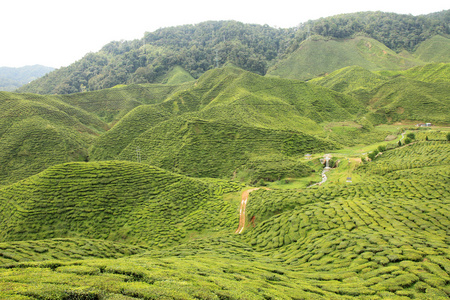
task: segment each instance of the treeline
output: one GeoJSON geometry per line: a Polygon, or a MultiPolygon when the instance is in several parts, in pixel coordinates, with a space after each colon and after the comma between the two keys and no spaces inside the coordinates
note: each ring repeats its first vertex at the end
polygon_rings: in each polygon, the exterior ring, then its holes
{"type": "Polygon", "coordinates": [[[296,49],[302,41],[314,34],[336,38],[346,38],[359,34],[365,34],[383,43],[390,48],[399,51],[403,49],[412,50],[421,42],[437,34],[450,35],[450,10],[428,15],[417,16],[378,12],[365,12],[339,15],[307,22],[296,28],[278,29],[263,25],[246,24],[234,21],[211,21],[193,25],[187,25],[160,29],[153,32],[146,32],[143,38],[131,41],[115,41],[105,45],[98,53],[90,53],[70,66],[55,71],[19,89],[18,91],[45,94],[64,94],[108,88],[119,84],[142,83],[158,83],[167,81],[167,75],[173,67],[180,66],[196,79],[209,69],[229,63],[244,69],[261,75],[265,74],[269,66],[296,49]]]}
{"type": "Polygon", "coordinates": [[[418,16],[381,12],[363,12],[348,14],[343,14],[307,22],[300,25],[296,35],[295,40],[290,47],[289,52],[294,51],[302,41],[313,35],[318,35],[336,38],[348,38],[358,34],[365,34],[381,42],[391,49],[398,52],[402,50],[414,51],[415,47],[422,42],[437,34],[446,35],[450,35],[450,10],[425,15],[418,16]]]}
{"type": "Polygon", "coordinates": [[[146,32],[142,39],[130,41],[115,41],[105,45],[98,53],[90,53],[70,66],[61,69],[38,80],[19,90],[23,92],[32,92],[44,94],[64,94],[108,88],[119,84],[164,82],[165,76],[175,66],[181,66],[196,79],[206,71],[217,66],[222,66],[226,63],[231,63],[239,67],[262,75],[266,72],[271,61],[275,59],[286,50],[295,33],[295,29],[278,29],[267,26],[240,23],[235,21],[210,21],[194,25],[187,25],[160,29],[151,33],[146,32]]]}

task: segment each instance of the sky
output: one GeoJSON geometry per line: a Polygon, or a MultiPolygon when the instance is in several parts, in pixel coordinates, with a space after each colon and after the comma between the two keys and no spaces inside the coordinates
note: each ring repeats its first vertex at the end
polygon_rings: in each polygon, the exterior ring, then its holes
{"type": "Polygon", "coordinates": [[[304,22],[338,14],[365,11],[379,11],[418,15],[450,9],[450,5],[447,0],[407,1],[381,0],[373,1],[351,0],[328,0],[316,1],[274,0],[270,1],[238,0],[213,1],[201,0],[161,0],[157,1],[149,0],[63,0],[7,0],[0,3],[1,14],[0,21],[0,67],[19,67],[38,64],[56,68],[67,66],[83,57],[86,53],[99,51],[103,46],[112,41],[141,39],[146,31],[151,32],[164,27],[198,23],[211,20],[233,20],[254,24],[269,25],[273,27],[288,28],[297,26],[304,22]]]}

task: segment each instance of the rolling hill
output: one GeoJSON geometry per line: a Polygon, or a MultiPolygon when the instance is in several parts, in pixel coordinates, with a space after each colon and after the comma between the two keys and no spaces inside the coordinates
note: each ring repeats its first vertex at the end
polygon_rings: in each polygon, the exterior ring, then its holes
{"type": "Polygon", "coordinates": [[[125,162],[77,163],[58,165],[30,178],[1,190],[2,240],[48,237],[40,241],[0,242],[1,264],[0,296],[11,299],[59,298],[118,299],[148,298],[187,299],[262,299],[266,298],[297,299],[373,299],[390,298],[447,299],[449,282],[448,231],[450,220],[448,215],[449,195],[448,173],[449,155],[449,143],[442,141],[422,142],[387,152],[374,161],[355,170],[365,180],[360,183],[337,182],[304,190],[260,190],[252,192],[246,212],[250,222],[242,235],[231,235],[237,224],[237,202],[228,200],[239,187],[228,182],[193,179],[141,164],[125,162]],[[85,235],[104,237],[117,242],[84,239],[85,235]],[[125,246],[116,241],[128,241],[142,246],[125,246]],[[56,235],[79,236],[68,238],[49,238],[56,235]],[[189,227],[190,234],[183,235],[189,227]]]}
{"type": "Polygon", "coordinates": [[[232,22],[210,22],[158,30],[132,42],[113,42],[68,67],[55,71],[23,89],[60,95],[0,92],[0,298],[19,300],[95,299],[106,300],[157,299],[448,299],[450,295],[450,142],[449,63],[445,63],[448,32],[448,11],[418,17],[377,12],[340,15],[307,22],[294,31],[232,22]],[[433,122],[431,127],[414,127],[414,123],[433,122]],[[312,77],[323,74],[306,82],[295,79],[301,76],[312,77]]]}
{"type": "Polygon", "coordinates": [[[448,97],[449,84],[448,79],[450,73],[448,64],[429,64],[402,71],[379,72],[381,75],[375,73],[357,66],[340,69],[326,76],[314,79],[310,82],[338,91],[343,92],[356,98],[370,110],[369,118],[375,123],[394,122],[405,120],[417,121],[418,123],[431,122],[448,124],[450,120],[449,116],[450,112],[448,97]]]}
{"type": "Polygon", "coordinates": [[[313,36],[301,43],[297,50],[290,54],[268,70],[267,75],[288,78],[304,80],[310,79],[349,66],[356,65],[372,71],[381,70],[407,69],[424,63],[417,60],[401,56],[381,43],[371,38],[361,36],[350,39],[333,39],[317,36],[313,36]]]}
{"type": "Polygon", "coordinates": [[[0,92],[0,185],[8,184],[35,174],[55,164],[71,161],[83,161],[87,159],[89,146],[97,136],[108,128],[106,124],[102,122],[94,116],[82,110],[67,104],[54,97],[29,94],[17,94],[5,92],[0,92]]]}
{"type": "Polygon", "coordinates": [[[278,161],[284,157],[302,158],[305,153],[341,147],[331,140],[324,139],[325,135],[319,123],[352,119],[366,111],[357,101],[350,97],[313,85],[298,81],[264,77],[233,67],[227,67],[208,71],[191,88],[173,95],[162,103],[158,104],[138,107],[130,112],[109,131],[96,140],[91,150],[91,160],[107,160],[116,159],[136,161],[139,152],[142,161],[176,172],[197,177],[222,177],[231,178],[236,171],[244,166],[247,160],[258,157],[257,161],[261,164],[268,163],[260,158],[276,156],[278,161]]]}
{"type": "Polygon", "coordinates": [[[72,238],[99,239],[158,247],[163,247],[183,241],[188,236],[204,230],[211,231],[232,227],[236,221],[235,208],[228,202],[221,198],[222,193],[236,190],[240,186],[232,183],[208,180],[193,179],[171,173],[161,169],[142,164],[111,161],[113,162],[68,163],[51,167],[37,175],[2,189],[0,197],[1,213],[1,241],[36,240],[54,238],[72,238]]]}

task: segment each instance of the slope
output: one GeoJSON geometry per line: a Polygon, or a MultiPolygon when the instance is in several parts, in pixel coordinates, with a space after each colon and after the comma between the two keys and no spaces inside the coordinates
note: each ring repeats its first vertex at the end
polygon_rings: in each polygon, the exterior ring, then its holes
{"type": "MultiPolygon", "coordinates": [[[[416,67],[403,71],[397,73],[401,75],[402,75],[408,78],[420,81],[429,82],[450,82],[450,63],[432,63],[421,66],[416,67]]],[[[392,74],[392,75],[396,74],[396,73],[392,74]]]]}
{"type": "Polygon", "coordinates": [[[132,109],[143,104],[153,104],[162,102],[171,95],[179,91],[190,87],[193,83],[185,83],[183,84],[134,84],[95,91],[82,93],[77,93],[69,95],[61,95],[60,99],[69,104],[80,108],[97,116],[107,123],[116,122],[132,109]]]}
{"type": "Polygon", "coordinates": [[[227,182],[192,179],[165,171],[151,166],[133,163],[112,161],[97,163],[70,163],[54,166],[39,174],[2,189],[0,195],[0,215],[1,241],[32,240],[54,238],[76,238],[104,239],[157,247],[164,247],[181,241],[196,233],[218,229],[225,229],[233,226],[237,219],[234,207],[221,198],[222,192],[235,190],[238,186],[227,182]]]}
{"type": "Polygon", "coordinates": [[[341,121],[354,118],[365,111],[357,101],[345,95],[299,81],[264,77],[236,68],[228,67],[209,71],[202,76],[192,88],[175,94],[163,103],[136,108],[96,141],[91,152],[91,158],[95,160],[116,159],[136,160],[139,150],[142,160],[151,164],[193,176],[219,177],[224,176],[228,178],[247,160],[254,156],[276,155],[278,160],[287,155],[300,155],[312,151],[321,151],[338,147],[335,143],[314,136],[323,134],[319,122],[332,121],[341,121]],[[293,139],[298,150],[291,153],[283,148],[293,139]],[[252,155],[251,148],[256,148],[252,155]]]}
{"type": "Polygon", "coordinates": [[[406,69],[424,63],[403,57],[402,57],[381,43],[373,39],[367,37],[361,36],[349,39],[336,39],[326,38],[319,36],[314,36],[309,39],[301,43],[297,50],[291,53],[268,70],[267,75],[304,80],[310,79],[349,66],[357,65],[369,70],[379,70],[406,69]]]}
{"type": "Polygon", "coordinates": [[[11,183],[37,173],[52,165],[69,161],[85,161],[88,156],[88,148],[98,134],[102,133],[108,126],[94,116],[82,110],[67,104],[51,96],[42,96],[30,94],[19,94],[0,92],[0,185],[11,183]]]}
{"type": "MultiPolygon", "coordinates": [[[[280,161],[279,169],[283,160],[292,162],[291,167],[298,169],[294,172],[295,177],[302,177],[314,170],[306,166],[300,160],[305,153],[334,149],[338,146],[333,142],[321,139],[311,135],[295,132],[261,128],[197,119],[187,119],[178,118],[164,122],[148,130],[130,143],[119,155],[117,159],[135,161],[139,150],[139,158],[144,162],[183,174],[196,177],[207,177],[230,178],[239,170],[246,170],[249,160],[254,162],[250,169],[256,169],[273,162],[280,161]]],[[[267,174],[263,177],[258,177],[253,180],[264,179],[273,181],[284,177],[286,171],[274,170],[273,174],[267,174]]]]}
{"type": "MultiPolygon", "coordinates": [[[[252,221],[242,235],[225,234],[226,228],[220,228],[216,236],[203,237],[182,243],[174,243],[173,247],[152,250],[142,254],[114,259],[93,259],[75,260],[65,257],[48,261],[28,262],[19,258],[0,267],[0,297],[14,299],[62,299],[66,298],[91,299],[165,299],[384,299],[449,299],[448,283],[450,279],[448,244],[449,218],[449,144],[445,142],[419,142],[410,146],[389,151],[356,171],[366,180],[362,183],[330,184],[301,191],[262,190],[251,192],[247,209],[247,218],[252,221]]],[[[66,173],[68,179],[77,172],[67,171],[96,169],[116,173],[118,167],[158,173],[159,179],[177,178],[191,184],[198,181],[138,164],[112,162],[105,164],[72,164],[59,166],[47,173],[55,175],[66,173]]],[[[51,240],[39,242],[41,251],[46,251],[46,243],[51,244],[51,240]]],[[[28,192],[24,185],[20,190],[12,186],[18,194],[28,192]]],[[[89,174],[85,181],[94,182],[99,179],[89,174]]],[[[201,219],[209,226],[209,215],[202,215],[201,219]]],[[[22,209],[15,214],[31,214],[31,211],[22,209]]],[[[155,179],[154,186],[158,188],[165,184],[155,179]]],[[[45,175],[42,179],[34,178],[35,183],[44,183],[45,175]]],[[[123,197],[127,196],[118,189],[114,193],[123,197]]],[[[0,254],[5,246],[11,243],[0,243],[0,254]]],[[[65,245],[71,241],[53,240],[65,245]]]]}
{"type": "Polygon", "coordinates": [[[414,120],[420,122],[431,122],[448,124],[450,121],[450,104],[448,96],[448,92],[450,89],[450,82],[439,82],[433,83],[411,80],[399,77],[393,79],[386,83],[375,88],[363,101],[368,101],[370,109],[377,115],[382,118],[386,117],[389,122],[405,120],[414,120]]]}
{"type": "Polygon", "coordinates": [[[437,35],[421,43],[414,52],[414,56],[423,61],[431,63],[450,63],[450,39],[443,36],[437,35]]]}
{"type": "Polygon", "coordinates": [[[316,78],[310,82],[335,90],[343,92],[356,99],[372,112],[366,116],[375,124],[405,120],[412,120],[420,122],[425,122],[449,123],[448,115],[450,114],[448,97],[450,69],[447,64],[440,64],[429,64],[412,68],[404,71],[387,71],[380,72],[383,76],[369,71],[360,67],[349,67],[338,70],[324,77],[316,78]]]}
{"type": "Polygon", "coordinates": [[[357,92],[369,91],[379,85],[386,82],[387,78],[376,74],[362,67],[358,66],[349,66],[335,71],[323,77],[318,77],[311,80],[309,82],[340,92],[345,93],[355,92],[357,90],[362,90],[357,92]]]}

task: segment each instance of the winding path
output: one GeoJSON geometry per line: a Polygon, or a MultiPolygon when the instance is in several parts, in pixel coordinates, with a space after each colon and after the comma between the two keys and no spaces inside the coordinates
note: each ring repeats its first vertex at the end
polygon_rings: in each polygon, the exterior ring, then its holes
{"type": "Polygon", "coordinates": [[[240,234],[244,230],[245,224],[246,205],[247,203],[250,192],[260,189],[261,188],[254,188],[246,190],[242,193],[241,199],[240,214],[239,226],[235,232],[236,234],[240,234]]]}

